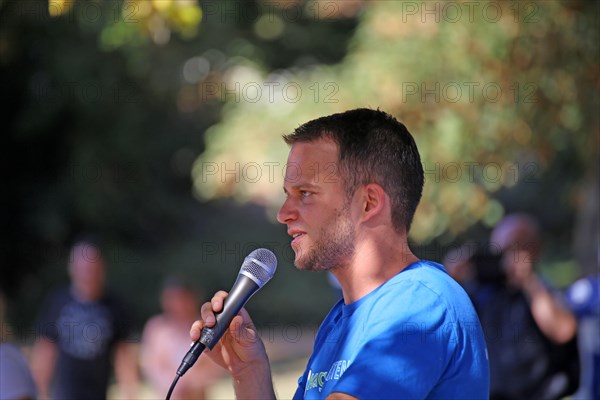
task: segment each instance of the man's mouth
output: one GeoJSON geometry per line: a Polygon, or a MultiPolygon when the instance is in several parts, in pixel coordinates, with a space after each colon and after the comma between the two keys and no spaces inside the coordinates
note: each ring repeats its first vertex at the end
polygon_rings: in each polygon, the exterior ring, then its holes
{"type": "Polygon", "coordinates": [[[305,233],[303,232],[295,232],[291,234],[292,238],[293,238],[291,244],[293,245],[297,245],[299,242],[305,235],[305,233]]]}

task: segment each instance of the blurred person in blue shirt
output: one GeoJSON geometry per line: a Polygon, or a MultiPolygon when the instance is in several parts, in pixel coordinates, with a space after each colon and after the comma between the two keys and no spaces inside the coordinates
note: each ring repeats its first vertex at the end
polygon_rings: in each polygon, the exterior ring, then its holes
{"type": "Polygon", "coordinates": [[[1,334],[0,339],[0,400],[7,400],[11,399],[20,400],[34,400],[37,396],[37,392],[33,377],[26,359],[20,348],[15,344],[10,342],[9,332],[12,332],[7,326],[5,315],[6,310],[5,301],[2,293],[0,291],[0,330],[1,334]]]}
{"type": "Polygon", "coordinates": [[[580,279],[571,285],[567,292],[567,299],[570,306],[578,320],[578,340],[581,362],[581,378],[580,387],[573,397],[576,400],[588,400],[592,399],[596,400],[600,399],[600,272],[580,279]]]}

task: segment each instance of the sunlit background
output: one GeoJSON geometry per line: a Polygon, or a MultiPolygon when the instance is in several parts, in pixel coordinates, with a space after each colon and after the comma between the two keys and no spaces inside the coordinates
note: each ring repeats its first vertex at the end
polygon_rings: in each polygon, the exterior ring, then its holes
{"type": "Polygon", "coordinates": [[[248,306],[259,326],[276,323],[315,327],[337,297],[326,276],[295,271],[286,230],[273,219],[282,198],[282,173],[288,149],[280,137],[307,120],[356,107],[382,108],[404,122],[417,140],[426,174],[426,186],[409,238],[418,256],[438,261],[466,240],[486,241],[490,229],[508,212],[526,211],[541,220],[545,245],[541,268],[547,278],[559,288],[598,268],[599,5],[588,1],[425,2],[403,1],[272,1],[128,0],[84,1],[0,0],[0,67],[4,170],[1,289],[8,297],[10,330],[25,345],[35,339],[31,327],[42,300],[54,286],[65,283],[69,241],[82,232],[96,232],[106,240],[110,285],[130,303],[138,332],[148,317],[159,311],[158,290],[162,277],[175,270],[195,277],[205,296],[230,287],[244,256],[257,247],[271,248],[279,257],[279,270],[272,282],[248,306]]]}

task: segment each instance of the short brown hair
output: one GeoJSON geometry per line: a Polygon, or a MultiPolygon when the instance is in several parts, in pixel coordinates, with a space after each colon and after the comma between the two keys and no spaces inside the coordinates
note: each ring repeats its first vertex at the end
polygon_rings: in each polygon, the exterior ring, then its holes
{"type": "Polygon", "coordinates": [[[395,230],[400,232],[404,229],[408,232],[422,193],[424,182],[424,173],[416,143],[406,127],[391,115],[379,110],[360,108],[315,119],[300,126],[292,133],[284,136],[285,142],[290,145],[299,142],[309,142],[325,138],[331,139],[338,145],[340,174],[344,182],[346,194],[350,197],[359,186],[371,183],[378,183],[390,197],[392,209],[392,223],[395,230]]]}

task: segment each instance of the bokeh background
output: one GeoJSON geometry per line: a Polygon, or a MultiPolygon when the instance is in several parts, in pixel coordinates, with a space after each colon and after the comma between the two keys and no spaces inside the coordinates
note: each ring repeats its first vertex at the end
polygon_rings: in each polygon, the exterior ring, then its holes
{"type": "Polygon", "coordinates": [[[192,277],[206,297],[217,289],[229,289],[245,256],[256,247],[272,248],[280,260],[277,275],[248,306],[259,327],[277,327],[291,347],[300,326],[307,337],[337,297],[325,275],[296,272],[286,230],[273,219],[282,198],[282,173],[288,149],[280,137],[309,119],[355,107],[381,108],[403,121],[414,135],[421,152],[427,181],[410,238],[416,254],[439,262],[449,250],[469,240],[486,241],[491,227],[510,211],[529,211],[541,221],[545,245],[541,267],[545,276],[558,287],[565,287],[577,278],[598,270],[599,75],[600,3],[585,1],[308,1],[276,0],[239,1],[169,0],[0,0],[0,65],[3,180],[0,285],[8,300],[10,329],[24,345],[36,339],[31,327],[43,299],[52,288],[67,281],[66,266],[70,241],[82,232],[94,232],[104,238],[110,286],[129,301],[137,330],[159,309],[158,292],[163,276],[176,271],[192,277]]]}

